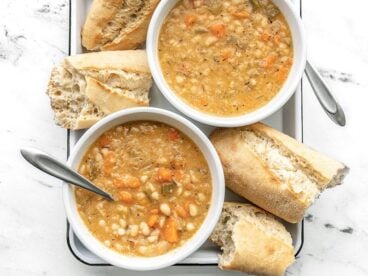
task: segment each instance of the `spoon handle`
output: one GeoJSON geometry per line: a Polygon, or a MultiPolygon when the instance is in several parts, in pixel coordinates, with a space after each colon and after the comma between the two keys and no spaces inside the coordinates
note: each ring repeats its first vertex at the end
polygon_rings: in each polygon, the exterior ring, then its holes
{"type": "Polygon", "coordinates": [[[315,68],[307,61],[305,72],[313,90],[317,98],[324,110],[331,119],[337,124],[341,126],[345,126],[346,122],[345,115],[343,110],[339,104],[333,96],[329,88],[321,76],[315,68]]]}
{"type": "Polygon", "coordinates": [[[32,148],[22,148],[21,151],[22,156],[31,164],[42,171],[59,179],[64,181],[78,186],[100,195],[108,199],[113,200],[113,199],[110,195],[94,185],[88,180],[72,169],[68,167],[54,158],[43,152],[39,150],[32,148]]]}

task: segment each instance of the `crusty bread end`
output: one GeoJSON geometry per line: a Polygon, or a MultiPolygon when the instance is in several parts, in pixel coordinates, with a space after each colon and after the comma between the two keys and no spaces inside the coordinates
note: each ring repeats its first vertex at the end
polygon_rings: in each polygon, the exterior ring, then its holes
{"type": "Polygon", "coordinates": [[[211,139],[219,155],[223,165],[227,187],[262,208],[292,223],[296,223],[302,219],[306,210],[314,201],[324,189],[340,183],[349,170],[345,165],[313,150],[292,138],[264,124],[258,123],[246,127],[227,129],[217,129],[211,135],[211,139]]]}
{"type": "Polygon", "coordinates": [[[256,207],[249,204],[235,203],[225,202],[221,216],[217,225],[211,236],[211,240],[221,247],[223,252],[219,259],[219,265],[221,269],[237,270],[257,275],[283,275],[286,269],[294,260],[294,256],[291,236],[282,224],[278,221],[270,214],[256,207]]]}
{"type": "Polygon", "coordinates": [[[152,15],[160,0],[94,0],[88,13],[82,32],[82,45],[89,50],[120,50],[135,49],[146,40],[147,29],[152,15]]]}
{"type": "Polygon", "coordinates": [[[51,106],[55,113],[55,120],[57,124],[65,128],[72,129],[80,129],[89,127],[107,115],[122,109],[141,106],[147,106],[149,103],[148,95],[152,82],[146,59],[146,53],[142,50],[124,51],[93,53],[79,55],[68,57],[63,61],[61,65],[53,69],[48,87],[48,92],[51,102],[51,106]]]}

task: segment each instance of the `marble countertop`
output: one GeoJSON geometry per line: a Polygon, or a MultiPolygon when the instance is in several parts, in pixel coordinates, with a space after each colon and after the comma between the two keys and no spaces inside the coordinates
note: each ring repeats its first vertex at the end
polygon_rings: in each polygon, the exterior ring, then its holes
{"type": "MultiPolygon", "coordinates": [[[[50,69],[68,53],[68,0],[1,0],[0,5],[0,73],[3,87],[0,105],[0,139],[1,143],[0,156],[0,275],[122,275],[126,271],[109,267],[98,268],[85,266],[74,259],[67,247],[65,240],[66,224],[61,195],[60,182],[36,171],[23,161],[19,153],[20,146],[33,146],[41,148],[61,159],[66,159],[66,131],[56,126],[53,121],[48,99],[45,92],[50,69]]],[[[342,161],[349,165],[351,172],[343,185],[325,192],[307,213],[305,221],[305,242],[302,252],[293,266],[288,271],[286,275],[368,275],[368,263],[366,259],[368,252],[368,152],[367,141],[368,129],[367,122],[368,79],[366,75],[368,71],[368,18],[366,14],[368,4],[367,0],[352,0],[348,2],[341,0],[304,0],[303,5],[303,19],[307,29],[309,57],[326,79],[346,112],[348,124],[344,129],[334,125],[322,111],[307,82],[303,82],[304,90],[303,96],[304,138],[305,143],[342,161]]],[[[227,274],[214,267],[176,267],[160,271],[158,275],[179,275],[198,273],[202,275],[227,274]]]]}

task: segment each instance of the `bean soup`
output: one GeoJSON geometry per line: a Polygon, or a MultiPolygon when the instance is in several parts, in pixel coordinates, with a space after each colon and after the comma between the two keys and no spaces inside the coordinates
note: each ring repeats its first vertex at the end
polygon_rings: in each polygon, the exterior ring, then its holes
{"type": "Polygon", "coordinates": [[[121,125],[106,132],[89,148],[83,159],[79,168],[79,172],[95,184],[111,194],[115,199],[114,203],[84,189],[76,188],[75,192],[78,210],[85,224],[95,237],[109,247],[125,255],[152,256],[161,255],[182,245],[191,238],[200,227],[207,215],[211,199],[212,191],[211,175],[206,161],[203,155],[196,145],[187,137],[176,129],[161,123],[146,121],[140,121],[121,125]]]}
{"type": "Polygon", "coordinates": [[[181,0],[169,13],[161,29],[158,46],[160,65],[167,83],[177,95],[190,105],[197,109],[213,115],[222,116],[236,116],[248,113],[262,107],[275,97],[286,80],[293,62],[293,50],[292,39],[288,24],[278,8],[270,0],[181,0]]]}

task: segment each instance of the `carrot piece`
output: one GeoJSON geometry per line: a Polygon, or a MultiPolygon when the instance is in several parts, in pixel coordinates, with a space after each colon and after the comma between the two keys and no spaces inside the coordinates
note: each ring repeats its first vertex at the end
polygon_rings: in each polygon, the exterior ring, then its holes
{"type": "Polygon", "coordinates": [[[154,227],[157,224],[159,217],[157,214],[153,214],[149,216],[147,223],[150,227],[154,227]]]}
{"type": "Polygon", "coordinates": [[[188,212],[181,206],[179,205],[175,207],[175,210],[178,215],[182,218],[187,218],[188,216],[188,212]]]}
{"type": "Polygon", "coordinates": [[[233,48],[227,48],[223,50],[222,49],[221,54],[222,60],[225,61],[232,57],[235,53],[235,49],[233,48]]]}
{"type": "Polygon", "coordinates": [[[265,68],[269,68],[272,67],[272,66],[275,62],[277,60],[277,56],[272,54],[269,55],[264,59],[262,64],[260,65],[265,68]]]}
{"type": "Polygon", "coordinates": [[[190,27],[196,22],[197,18],[195,15],[191,14],[187,14],[186,16],[185,14],[184,21],[185,25],[188,27],[190,27]]]}
{"type": "Polygon", "coordinates": [[[273,41],[275,44],[279,44],[281,40],[281,39],[280,35],[277,34],[273,36],[273,41]]]}
{"type": "Polygon", "coordinates": [[[269,41],[270,37],[270,35],[266,32],[262,32],[260,36],[260,40],[264,41],[265,42],[269,41]]]}
{"type": "Polygon", "coordinates": [[[152,214],[158,214],[159,213],[159,209],[155,208],[153,209],[151,209],[150,212],[152,214]]]}
{"type": "Polygon", "coordinates": [[[284,82],[288,75],[288,67],[285,67],[285,66],[281,68],[276,74],[276,79],[278,83],[280,83],[284,82]]]}
{"type": "Polygon", "coordinates": [[[189,211],[189,205],[193,203],[193,201],[192,200],[188,200],[184,202],[184,207],[186,211],[189,211]]]}
{"type": "Polygon", "coordinates": [[[234,18],[235,17],[237,19],[245,19],[249,17],[249,13],[245,11],[240,11],[242,12],[236,12],[232,14],[234,18]]]}
{"type": "Polygon", "coordinates": [[[174,174],[174,178],[177,180],[181,180],[183,177],[183,172],[180,170],[175,170],[174,174]]]}
{"type": "Polygon", "coordinates": [[[118,188],[122,188],[126,186],[125,185],[124,182],[120,179],[114,179],[113,182],[114,187],[118,188]]]}
{"type": "Polygon", "coordinates": [[[193,184],[189,184],[185,185],[185,188],[188,190],[194,190],[195,189],[195,185],[193,184]]]}
{"type": "Polygon", "coordinates": [[[206,98],[202,96],[202,97],[199,98],[199,102],[201,106],[207,106],[208,105],[208,101],[207,98],[206,98]]]}
{"type": "Polygon", "coordinates": [[[99,144],[101,147],[105,147],[109,146],[109,143],[110,145],[112,139],[111,138],[111,137],[105,134],[106,135],[102,135],[99,140],[99,144]]]}
{"type": "Polygon", "coordinates": [[[105,162],[103,166],[103,173],[108,176],[109,175],[111,174],[113,168],[113,164],[109,162],[105,162]]]}
{"type": "Polygon", "coordinates": [[[119,194],[119,200],[120,200],[125,203],[129,204],[133,203],[133,198],[132,194],[126,191],[120,191],[119,194]]]}
{"type": "Polygon", "coordinates": [[[171,170],[163,167],[160,167],[157,173],[156,180],[157,178],[157,181],[162,183],[164,182],[168,182],[172,181],[172,176],[173,174],[171,170]]]}
{"type": "Polygon", "coordinates": [[[163,228],[163,238],[167,241],[171,243],[175,243],[179,241],[179,237],[177,229],[176,222],[172,217],[169,217],[165,222],[165,224],[163,228]]]}
{"type": "Polygon", "coordinates": [[[174,129],[170,129],[168,132],[168,139],[174,141],[178,139],[180,135],[179,135],[178,131],[174,129]]]}
{"type": "Polygon", "coordinates": [[[224,38],[222,37],[226,36],[226,27],[225,25],[221,23],[216,23],[218,24],[214,24],[210,26],[209,25],[209,29],[212,34],[218,38],[224,38]]]}

